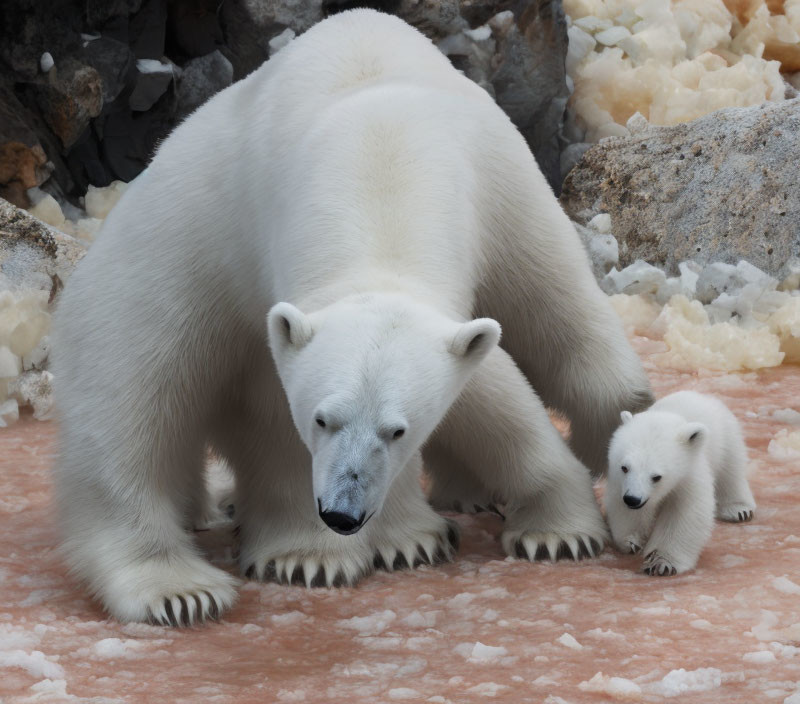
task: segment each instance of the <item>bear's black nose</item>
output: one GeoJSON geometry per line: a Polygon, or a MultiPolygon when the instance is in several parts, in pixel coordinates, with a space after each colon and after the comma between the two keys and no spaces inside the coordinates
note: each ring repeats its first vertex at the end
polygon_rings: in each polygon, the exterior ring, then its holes
{"type": "Polygon", "coordinates": [[[623,496],[623,500],[628,507],[635,509],[641,508],[647,501],[642,502],[641,498],[626,494],[623,496]]]}
{"type": "Polygon", "coordinates": [[[340,534],[347,535],[355,533],[362,527],[364,523],[365,513],[363,513],[357,518],[344,513],[333,511],[323,511],[320,506],[319,513],[320,517],[329,528],[340,534]]]}

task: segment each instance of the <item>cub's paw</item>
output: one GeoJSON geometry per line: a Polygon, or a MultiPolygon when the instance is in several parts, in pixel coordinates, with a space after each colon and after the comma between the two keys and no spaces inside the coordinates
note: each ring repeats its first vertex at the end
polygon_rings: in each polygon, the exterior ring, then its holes
{"type": "Polygon", "coordinates": [[[391,571],[417,567],[421,565],[433,565],[452,561],[459,545],[459,527],[454,521],[438,516],[439,519],[433,529],[418,532],[408,531],[402,535],[388,534],[376,536],[372,543],[374,552],[373,565],[376,569],[391,571]]]}
{"type": "Polygon", "coordinates": [[[353,586],[373,569],[367,554],[360,555],[361,551],[356,551],[351,555],[341,552],[328,554],[300,551],[281,555],[256,557],[241,564],[244,576],[249,579],[310,587],[332,587],[353,586]]]}
{"type": "Polygon", "coordinates": [[[546,532],[536,532],[517,530],[507,530],[502,535],[502,544],[505,551],[510,556],[525,560],[534,561],[549,560],[554,562],[563,559],[579,560],[599,555],[603,548],[603,537],[584,534],[568,535],[546,532]]]}
{"type": "Polygon", "coordinates": [[[625,543],[628,553],[633,554],[639,553],[642,549],[642,542],[637,536],[631,536],[625,539],[625,543]]]}
{"type": "Polygon", "coordinates": [[[173,627],[197,625],[206,621],[218,619],[236,601],[238,579],[198,558],[186,561],[175,557],[172,561],[152,559],[126,567],[127,574],[113,574],[108,588],[103,595],[104,604],[111,613],[122,621],[138,621],[173,627]]]}
{"type": "Polygon", "coordinates": [[[733,503],[720,507],[718,514],[718,519],[729,522],[747,522],[752,520],[754,516],[754,507],[743,503],[733,503]]]}
{"type": "Polygon", "coordinates": [[[675,576],[679,571],[671,562],[657,551],[652,551],[645,558],[643,566],[643,572],[651,576],[675,576]]]}

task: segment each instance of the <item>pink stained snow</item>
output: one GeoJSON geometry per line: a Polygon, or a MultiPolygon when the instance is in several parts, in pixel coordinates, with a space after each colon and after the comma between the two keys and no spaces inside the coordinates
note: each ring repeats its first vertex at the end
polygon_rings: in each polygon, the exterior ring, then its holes
{"type": "MultiPolygon", "coordinates": [[[[658,395],[689,388],[716,394],[728,404],[743,424],[751,458],[751,481],[759,508],[754,522],[742,525],[718,524],[696,570],[678,578],[650,578],[639,573],[640,556],[620,556],[607,548],[600,558],[576,564],[528,564],[504,558],[498,538],[503,522],[493,516],[459,516],[463,542],[453,565],[393,573],[378,572],[353,589],[330,590],[245,583],[238,603],[220,623],[187,630],[114,623],[69,579],[55,549],[50,471],[54,457],[56,424],[25,419],[0,433],[0,700],[7,702],[45,701],[160,702],[392,702],[396,701],[577,703],[584,702],[782,702],[800,689],[800,455],[767,448],[779,431],[798,432],[797,417],[783,409],[800,410],[800,368],[786,366],[750,373],[681,374],[657,368],[647,360],[664,346],[637,337],[636,342],[658,395]]],[[[215,559],[232,570],[230,533],[222,531],[198,535],[215,559]]]]}

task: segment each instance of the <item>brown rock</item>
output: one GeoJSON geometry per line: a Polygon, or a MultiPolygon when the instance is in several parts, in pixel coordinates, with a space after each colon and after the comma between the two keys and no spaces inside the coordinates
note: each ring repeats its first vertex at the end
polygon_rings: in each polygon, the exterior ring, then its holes
{"type": "Polygon", "coordinates": [[[611,230],[619,242],[621,267],[640,259],[676,272],[679,261],[692,260],[702,264],[718,261],[734,264],[742,259],[775,276],[790,258],[800,256],[800,181],[796,167],[800,161],[800,98],[751,107],[723,109],[689,123],[668,127],[650,127],[630,137],[606,139],[588,150],[564,182],[561,203],[572,219],[583,224],[600,212],[611,215],[611,230]]]}
{"type": "Polygon", "coordinates": [[[102,79],[96,70],[73,59],[67,59],[54,67],[48,75],[34,85],[36,99],[46,123],[59,138],[66,149],[72,146],[89,124],[90,119],[99,115],[103,105],[102,93],[103,89],[102,79]]]}
{"type": "Polygon", "coordinates": [[[30,129],[31,117],[26,109],[18,100],[10,88],[0,85],[0,189],[21,205],[26,205],[24,191],[43,183],[49,175],[50,169],[47,164],[47,157],[35,133],[30,129]]]}

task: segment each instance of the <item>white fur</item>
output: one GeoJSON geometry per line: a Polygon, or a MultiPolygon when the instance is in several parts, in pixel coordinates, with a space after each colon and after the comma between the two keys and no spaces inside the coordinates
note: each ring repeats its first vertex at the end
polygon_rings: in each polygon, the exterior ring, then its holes
{"type": "Polygon", "coordinates": [[[68,563],[116,617],[134,620],[161,613],[166,600],[209,591],[223,608],[233,601],[235,579],[200,560],[185,529],[205,499],[201,469],[207,442],[227,460],[236,476],[242,569],[252,575],[322,584],[351,583],[374,567],[451,557],[454,530],[425,503],[418,481],[421,448],[433,474],[433,501],[441,507],[478,492],[505,502],[508,517],[502,543],[510,553],[528,558],[594,554],[606,533],[587,472],[549,422],[543,402],[571,417],[573,450],[597,472],[605,467],[605,445],[622,408],[637,408],[649,399],[649,385],[612,309],[596,285],[580,242],[517,130],[483,90],[458,73],[428,40],[398,19],[370,11],[352,11],[317,25],[244,80],[217,95],[175,130],[109,216],[97,241],[72,277],[57,314],[55,367],[61,411],[62,444],[56,482],[68,563]],[[356,535],[337,535],[321,522],[318,509],[372,517],[356,535]]]}
{"type": "Polygon", "coordinates": [[[746,478],[747,451],[738,422],[729,409],[718,399],[690,391],[681,391],[657,401],[649,410],[635,415],[625,412],[621,414],[623,423],[612,438],[609,453],[609,471],[604,503],[613,539],[619,549],[628,552],[645,551],[645,572],[655,575],[677,574],[692,569],[711,534],[714,515],[723,520],[736,522],[752,519],[755,503],[746,478]],[[631,502],[640,500],[640,507],[632,508],[624,503],[626,495],[631,502]]]}

